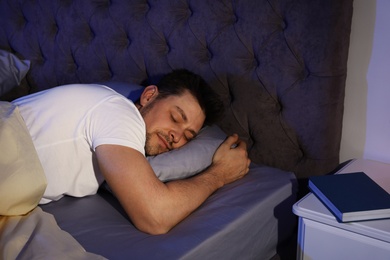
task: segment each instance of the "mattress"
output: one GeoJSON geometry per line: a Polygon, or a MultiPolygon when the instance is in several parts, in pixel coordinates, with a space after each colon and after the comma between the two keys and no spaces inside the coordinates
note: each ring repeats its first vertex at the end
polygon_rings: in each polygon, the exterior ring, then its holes
{"type": "Polygon", "coordinates": [[[206,200],[204,204],[165,235],[149,235],[139,231],[134,227],[114,196],[105,189],[100,189],[96,195],[82,198],[65,197],[56,202],[41,206],[44,211],[53,214],[60,228],[68,232],[89,252],[103,256],[109,259],[252,259],[268,259],[277,253],[277,245],[292,234],[296,224],[296,220],[291,209],[296,197],[296,179],[293,173],[265,166],[252,166],[250,172],[243,179],[223,187],[206,200]]]}

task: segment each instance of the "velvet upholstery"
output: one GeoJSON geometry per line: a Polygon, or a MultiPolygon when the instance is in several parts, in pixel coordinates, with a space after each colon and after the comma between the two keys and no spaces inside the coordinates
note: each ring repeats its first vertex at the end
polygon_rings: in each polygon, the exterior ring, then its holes
{"type": "Polygon", "coordinates": [[[203,76],[224,99],[227,111],[225,117],[219,124],[227,134],[236,132],[248,142],[249,155],[253,162],[267,165],[295,172],[298,177],[324,174],[338,166],[349,41],[352,12],[352,0],[189,0],[96,0],[92,1],[52,0],[0,0],[0,49],[11,51],[21,58],[31,60],[31,67],[26,79],[27,83],[14,91],[19,95],[30,93],[68,83],[86,83],[110,81],[122,81],[136,83],[155,83],[161,75],[177,68],[186,68],[203,76]]]}

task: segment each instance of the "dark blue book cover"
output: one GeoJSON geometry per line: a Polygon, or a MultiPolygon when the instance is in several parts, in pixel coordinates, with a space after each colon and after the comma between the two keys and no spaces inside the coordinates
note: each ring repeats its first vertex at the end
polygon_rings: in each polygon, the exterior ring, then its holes
{"type": "Polygon", "coordinates": [[[361,221],[386,218],[390,218],[390,194],[387,192],[368,176],[363,172],[354,172],[356,173],[337,174],[333,175],[315,176],[309,178],[309,188],[325,205],[335,216],[339,222],[361,221]]]}

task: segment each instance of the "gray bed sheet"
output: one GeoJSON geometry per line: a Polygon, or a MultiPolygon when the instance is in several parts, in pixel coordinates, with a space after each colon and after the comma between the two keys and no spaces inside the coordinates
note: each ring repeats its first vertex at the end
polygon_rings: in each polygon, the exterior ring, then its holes
{"type": "Polygon", "coordinates": [[[296,219],[292,212],[292,206],[296,199],[296,180],[294,174],[277,169],[264,166],[252,166],[250,171],[245,178],[224,187],[215,193],[199,208],[167,234],[154,236],[140,232],[133,226],[116,199],[107,190],[101,190],[95,195],[83,198],[66,197],[58,201],[42,206],[43,210],[54,215],[60,227],[69,233],[89,252],[101,255],[109,259],[259,259],[268,259],[277,253],[277,245],[287,238],[292,234],[296,224],[296,219]]]}

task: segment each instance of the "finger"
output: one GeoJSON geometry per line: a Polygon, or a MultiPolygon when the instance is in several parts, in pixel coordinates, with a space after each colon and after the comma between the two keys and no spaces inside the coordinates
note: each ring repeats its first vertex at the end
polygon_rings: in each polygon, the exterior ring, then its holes
{"type": "Polygon", "coordinates": [[[245,142],[240,139],[237,141],[237,146],[242,147],[244,149],[246,149],[247,145],[246,142],[245,142]]]}
{"type": "Polygon", "coordinates": [[[230,147],[234,145],[235,145],[239,144],[237,143],[239,140],[238,136],[237,134],[233,134],[233,135],[227,137],[227,139],[225,141],[226,145],[230,146],[230,147]]]}

